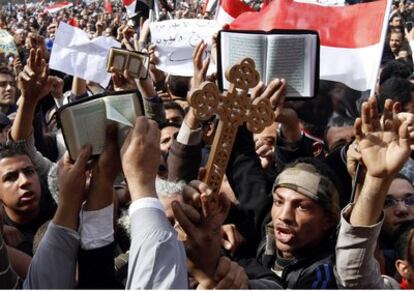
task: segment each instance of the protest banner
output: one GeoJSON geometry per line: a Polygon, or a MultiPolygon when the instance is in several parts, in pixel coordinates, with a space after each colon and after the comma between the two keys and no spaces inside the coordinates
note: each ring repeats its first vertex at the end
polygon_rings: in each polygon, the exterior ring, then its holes
{"type": "Polygon", "coordinates": [[[100,37],[90,40],[87,33],[78,28],[69,25],[61,21],[57,30],[56,35],[51,54],[49,65],[51,69],[57,70],[73,76],[99,83],[101,86],[106,87],[109,83],[111,76],[106,70],[106,66],[108,53],[111,47],[121,47],[120,43],[110,37],[100,37]]]}
{"type": "Polygon", "coordinates": [[[4,52],[6,56],[7,55],[11,53],[15,55],[16,57],[18,54],[17,49],[13,38],[9,33],[7,30],[1,29],[0,30],[0,52],[4,52]]]}
{"type": "MultiPolygon", "coordinates": [[[[159,53],[160,61],[159,69],[174,75],[183,76],[193,76],[192,53],[197,44],[203,39],[208,45],[206,52],[206,57],[209,56],[211,49],[212,35],[222,28],[215,20],[185,19],[172,20],[150,23],[151,38],[151,42],[157,45],[157,49],[159,53]]],[[[213,72],[217,69],[213,66],[210,66],[209,74],[213,72]]]]}
{"type": "Polygon", "coordinates": [[[247,30],[261,30],[268,31],[274,29],[302,29],[315,30],[319,32],[321,44],[320,56],[320,79],[341,82],[356,90],[363,91],[373,89],[376,81],[384,44],[390,6],[390,1],[382,0],[345,6],[324,6],[289,0],[275,0],[259,12],[246,12],[238,16],[230,25],[230,29],[247,30]]]}

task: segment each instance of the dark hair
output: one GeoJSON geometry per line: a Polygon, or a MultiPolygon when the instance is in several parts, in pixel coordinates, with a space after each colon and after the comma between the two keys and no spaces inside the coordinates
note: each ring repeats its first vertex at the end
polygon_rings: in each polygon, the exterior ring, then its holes
{"type": "Polygon", "coordinates": [[[14,78],[14,74],[13,73],[8,67],[4,66],[0,66],[0,74],[10,75],[13,79],[14,78]]]}
{"type": "Polygon", "coordinates": [[[379,82],[380,86],[381,85],[386,81],[392,77],[409,78],[413,71],[406,61],[396,60],[392,60],[387,62],[384,66],[381,71],[379,82]]]}
{"type": "Polygon", "coordinates": [[[164,122],[159,124],[159,129],[162,130],[163,128],[170,127],[174,127],[180,129],[181,127],[181,125],[177,123],[173,122],[164,122]]]}
{"type": "Polygon", "coordinates": [[[310,100],[292,102],[292,106],[297,113],[298,117],[302,122],[306,130],[312,135],[322,139],[329,120],[332,115],[333,111],[333,105],[332,100],[330,95],[331,85],[327,83],[321,82],[320,84],[318,93],[316,97],[310,100]]]}
{"type": "Polygon", "coordinates": [[[414,190],[414,186],[412,180],[405,175],[401,173],[397,173],[394,178],[393,180],[400,179],[407,181],[413,188],[414,190]]]}
{"type": "Polygon", "coordinates": [[[8,147],[6,146],[0,150],[0,160],[1,160],[19,155],[24,155],[28,157],[31,159],[27,152],[26,152],[22,149],[13,147],[13,148],[8,147]]]}
{"type": "Polygon", "coordinates": [[[185,113],[184,109],[176,102],[174,101],[166,101],[168,102],[164,102],[163,105],[165,110],[170,109],[174,109],[179,111],[184,119],[185,113]]]}
{"type": "Polygon", "coordinates": [[[412,99],[412,94],[414,91],[414,86],[411,82],[406,79],[401,78],[397,77],[392,77],[386,81],[382,84],[379,91],[378,102],[379,110],[382,112],[384,108],[384,104],[386,99],[390,98],[394,101],[397,101],[401,103],[402,107],[405,107],[412,99]]]}
{"type": "Polygon", "coordinates": [[[187,77],[170,75],[168,77],[167,85],[170,92],[175,96],[185,99],[187,98],[187,94],[189,90],[190,86],[190,77],[187,77]]]}

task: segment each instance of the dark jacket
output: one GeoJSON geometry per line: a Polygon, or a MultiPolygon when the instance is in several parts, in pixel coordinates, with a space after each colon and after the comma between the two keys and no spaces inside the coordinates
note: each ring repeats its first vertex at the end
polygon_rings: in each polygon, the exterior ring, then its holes
{"type": "MultiPolygon", "coordinates": [[[[334,265],[334,257],[335,239],[331,238],[327,238],[316,248],[305,250],[302,257],[294,259],[285,266],[280,277],[284,288],[293,289],[338,289],[336,282],[333,269],[334,265]]],[[[266,234],[259,246],[257,254],[257,258],[260,263],[270,269],[274,268],[278,254],[276,247],[273,226],[271,222],[266,227],[266,234]]]]}

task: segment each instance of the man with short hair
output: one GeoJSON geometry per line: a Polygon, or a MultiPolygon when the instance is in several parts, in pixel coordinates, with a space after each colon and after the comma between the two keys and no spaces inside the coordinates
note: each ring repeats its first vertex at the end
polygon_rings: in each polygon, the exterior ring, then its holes
{"type": "Polygon", "coordinates": [[[55,206],[50,204],[50,201],[46,201],[47,195],[42,195],[42,189],[40,179],[30,158],[27,154],[16,149],[8,149],[0,151],[0,199],[3,203],[3,216],[4,224],[15,228],[22,234],[23,239],[17,247],[20,250],[32,256],[32,250],[33,238],[37,230],[42,224],[53,216],[55,206]]]}
{"type": "Polygon", "coordinates": [[[6,114],[10,114],[16,110],[16,104],[15,106],[16,98],[16,82],[12,72],[6,67],[0,67],[0,111],[6,114]]]}
{"type": "Polygon", "coordinates": [[[391,30],[391,32],[389,38],[389,46],[394,58],[397,58],[399,56],[399,52],[402,46],[404,38],[403,32],[395,30],[391,30]]]}
{"type": "Polygon", "coordinates": [[[313,158],[302,158],[287,166],[277,177],[273,189],[273,205],[271,211],[272,221],[266,225],[266,235],[258,250],[258,260],[283,279],[285,289],[336,288],[336,284],[333,272],[334,233],[339,217],[339,194],[334,182],[335,178],[328,166],[313,158]]]}

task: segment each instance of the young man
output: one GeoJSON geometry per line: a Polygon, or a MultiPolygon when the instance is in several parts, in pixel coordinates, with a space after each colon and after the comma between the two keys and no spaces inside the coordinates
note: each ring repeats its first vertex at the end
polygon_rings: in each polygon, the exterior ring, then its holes
{"type": "Polygon", "coordinates": [[[10,114],[16,110],[15,102],[16,100],[16,82],[14,77],[11,71],[6,67],[0,67],[0,111],[6,114],[10,114]]]}
{"type": "Polygon", "coordinates": [[[51,218],[56,208],[48,199],[48,195],[42,195],[41,183],[39,177],[31,160],[28,155],[23,152],[13,149],[0,151],[0,199],[3,203],[3,218],[4,224],[13,227],[21,234],[22,238],[21,242],[16,247],[27,254],[32,255],[32,250],[33,238],[37,230],[43,223],[51,218]]]}
{"type": "Polygon", "coordinates": [[[301,289],[316,288],[336,288],[336,283],[333,274],[333,262],[332,258],[334,246],[334,231],[336,227],[339,215],[339,195],[334,183],[335,179],[329,168],[323,163],[311,158],[303,158],[288,166],[280,173],[276,179],[273,190],[273,205],[271,211],[272,221],[266,225],[266,235],[258,250],[258,260],[265,266],[269,268],[281,278],[287,288],[301,289]]]}

